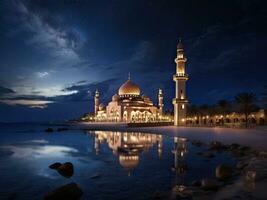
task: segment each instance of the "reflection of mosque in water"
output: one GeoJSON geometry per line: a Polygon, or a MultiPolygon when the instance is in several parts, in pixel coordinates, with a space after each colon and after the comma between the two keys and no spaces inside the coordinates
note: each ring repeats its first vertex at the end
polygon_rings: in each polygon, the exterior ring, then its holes
{"type": "Polygon", "coordinates": [[[174,148],[172,151],[172,152],[174,155],[174,165],[172,168],[172,169],[175,173],[176,177],[175,178],[175,186],[179,191],[177,192],[183,192],[185,189],[185,178],[187,167],[187,165],[185,161],[185,156],[187,152],[186,141],[188,141],[184,138],[174,137],[174,148]]]}
{"type": "MultiPolygon", "coordinates": [[[[94,134],[95,142],[94,147],[97,155],[100,153],[100,145],[106,143],[112,151],[114,155],[118,155],[120,165],[130,174],[131,171],[137,167],[140,161],[140,156],[142,152],[147,152],[155,145],[157,145],[157,149],[158,155],[161,159],[162,153],[163,143],[163,139],[161,135],[140,133],[128,133],[100,131],[95,131],[94,134]]],[[[174,163],[172,169],[173,172],[175,172],[175,186],[179,188],[181,191],[185,188],[184,183],[185,176],[187,168],[187,165],[185,161],[185,156],[187,153],[187,145],[186,147],[187,140],[184,138],[174,137],[174,144],[172,152],[174,156],[174,163]]]]}
{"type": "Polygon", "coordinates": [[[158,152],[158,156],[161,157],[162,151],[162,136],[153,134],[136,133],[132,133],[126,132],[124,133],[118,132],[94,131],[95,139],[95,148],[96,154],[100,154],[100,144],[107,142],[110,149],[112,149],[114,155],[118,155],[120,165],[126,170],[130,173],[132,170],[138,166],[140,159],[140,155],[142,152],[146,152],[156,144],[158,152]]]}

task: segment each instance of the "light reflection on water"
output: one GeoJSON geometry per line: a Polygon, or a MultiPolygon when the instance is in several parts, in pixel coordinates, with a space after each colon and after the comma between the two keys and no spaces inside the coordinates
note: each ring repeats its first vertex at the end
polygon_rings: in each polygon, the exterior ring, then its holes
{"type": "Polygon", "coordinates": [[[37,199],[41,199],[49,191],[73,181],[80,185],[84,192],[82,199],[150,199],[155,191],[170,191],[175,186],[185,186],[194,180],[206,177],[213,177],[216,165],[222,162],[230,164],[234,164],[234,160],[229,156],[222,153],[210,160],[204,159],[196,154],[204,148],[192,146],[185,138],[171,137],[155,134],[133,133],[110,132],[104,131],[91,131],[84,134],[80,132],[72,132],[48,134],[41,132],[37,134],[29,133],[17,136],[9,134],[1,135],[5,137],[4,142],[0,142],[0,174],[6,181],[4,185],[0,185],[0,199],[6,199],[16,195],[17,199],[29,199],[29,197],[34,195],[37,199]],[[74,175],[71,180],[63,178],[55,171],[47,167],[54,162],[72,162],[74,165],[74,175]]]}
{"type": "Polygon", "coordinates": [[[149,149],[156,145],[159,158],[162,156],[162,135],[151,134],[137,133],[127,133],[113,132],[96,131],[87,133],[93,135],[95,141],[94,144],[96,155],[99,155],[101,152],[100,147],[102,143],[107,143],[109,148],[111,149],[114,156],[118,156],[119,160],[119,164],[128,172],[128,174],[138,166],[140,159],[140,154],[144,152],[149,152],[149,149]]]}
{"type": "Polygon", "coordinates": [[[3,146],[2,149],[7,150],[12,152],[12,153],[11,157],[23,159],[33,159],[47,157],[45,158],[58,157],[63,157],[67,155],[69,153],[73,152],[75,153],[79,151],[76,149],[64,146],[47,145],[41,146],[31,145],[33,146],[19,146],[9,145],[7,146],[3,146]]]}

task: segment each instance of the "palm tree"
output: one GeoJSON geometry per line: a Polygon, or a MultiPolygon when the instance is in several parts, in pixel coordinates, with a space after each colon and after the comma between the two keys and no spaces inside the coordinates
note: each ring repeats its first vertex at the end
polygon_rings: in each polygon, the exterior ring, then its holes
{"type": "Polygon", "coordinates": [[[229,102],[226,100],[219,100],[217,104],[218,109],[219,113],[223,115],[222,121],[222,125],[224,125],[224,118],[226,114],[230,111],[230,102],[229,102]]]}
{"type": "Polygon", "coordinates": [[[198,116],[199,114],[199,110],[198,106],[194,105],[189,105],[188,108],[188,115],[192,117],[193,119],[193,116],[198,116]]]}
{"type": "Polygon", "coordinates": [[[204,105],[201,105],[198,107],[199,121],[204,124],[207,124],[207,119],[205,117],[210,114],[210,106],[206,104],[202,104],[204,105]],[[203,118],[204,116],[204,120],[203,118]]]}
{"type": "Polygon", "coordinates": [[[264,88],[263,97],[262,99],[263,101],[264,106],[265,116],[267,115],[267,84],[264,88]]]}
{"type": "Polygon", "coordinates": [[[189,116],[198,115],[199,110],[197,106],[195,105],[189,105],[188,108],[188,112],[189,116]]]}
{"type": "Polygon", "coordinates": [[[246,129],[248,126],[248,116],[251,114],[255,107],[256,107],[254,103],[255,103],[256,97],[255,99],[255,94],[251,93],[239,93],[235,98],[236,101],[239,106],[240,112],[244,114],[245,116],[246,129]]]}

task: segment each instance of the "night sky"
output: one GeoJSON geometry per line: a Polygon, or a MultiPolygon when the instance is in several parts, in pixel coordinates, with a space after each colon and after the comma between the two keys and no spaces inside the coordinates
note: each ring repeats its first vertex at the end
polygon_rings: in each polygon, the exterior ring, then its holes
{"type": "Polygon", "coordinates": [[[70,119],[93,111],[93,98],[96,87],[100,92],[102,102],[106,103],[111,100],[111,96],[116,93],[120,85],[127,80],[128,72],[132,73],[130,78],[141,87],[142,93],[149,95],[156,104],[158,88],[162,88],[164,93],[164,102],[166,110],[172,108],[171,101],[174,96],[174,83],[171,78],[175,71],[176,47],[180,36],[184,44],[186,55],[188,59],[186,69],[190,79],[187,83],[187,92],[190,103],[195,104],[212,104],[221,99],[232,100],[235,95],[240,92],[253,92],[260,95],[267,84],[267,53],[267,12],[266,1],[249,0],[178,0],[174,1],[116,0],[97,1],[83,0],[40,0],[25,1],[0,0],[0,121],[4,122],[27,121],[46,121],[70,119]]]}

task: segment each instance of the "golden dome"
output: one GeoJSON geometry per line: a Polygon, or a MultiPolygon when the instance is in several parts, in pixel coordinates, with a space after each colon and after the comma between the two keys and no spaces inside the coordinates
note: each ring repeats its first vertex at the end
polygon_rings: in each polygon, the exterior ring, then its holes
{"type": "Polygon", "coordinates": [[[122,87],[120,87],[118,92],[120,96],[123,95],[140,95],[141,91],[140,93],[140,89],[139,86],[134,83],[129,79],[125,82],[125,83],[120,86],[122,87]]]}

